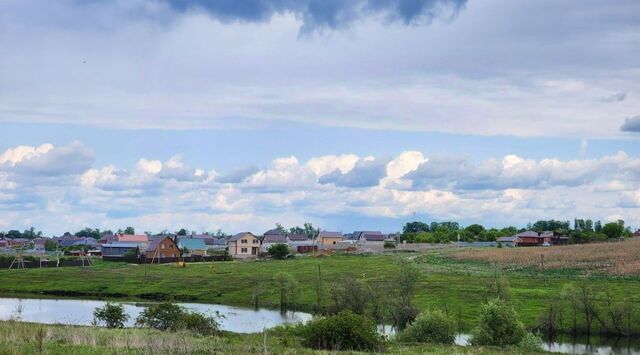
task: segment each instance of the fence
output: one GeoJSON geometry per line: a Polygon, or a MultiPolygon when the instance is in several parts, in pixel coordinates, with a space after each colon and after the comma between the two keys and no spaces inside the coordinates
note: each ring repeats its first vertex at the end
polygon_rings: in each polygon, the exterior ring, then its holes
{"type": "Polygon", "coordinates": [[[228,261],[232,260],[230,256],[225,255],[203,256],[195,255],[181,258],[147,258],[143,256],[139,257],[129,257],[107,256],[102,256],[102,261],[115,262],[121,262],[137,264],[145,264],[157,263],[161,264],[170,263],[175,263],[179,261],[190,262],[205,262],[224,261],[228,261]]]}
{"type": "MultiPolygon", "coordinates": [[[[82,266],[83,264],[82,260],[60,260],[59,264],[56,260],[44,261],[40,262],[36,261],[24,260],[24,268],[30,268],[61,267],[78,266],[82,266]]],[[[0,269],[6,269],[11,266],[11,262],[0,262],[0,269]]],[[[23,267],[16,262],[13,266],[13,268],[19,268],[23,267]]],[[[85,260],[84,265],[88,267],[88,263],[85,260]]]]}

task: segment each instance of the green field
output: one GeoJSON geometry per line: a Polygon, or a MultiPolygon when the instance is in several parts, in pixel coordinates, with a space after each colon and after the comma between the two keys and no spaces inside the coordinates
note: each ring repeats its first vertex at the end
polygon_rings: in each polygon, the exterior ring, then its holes
{"type": "MultiPolygon", "coordinates": [[[[188,333],[175,333],[146,329],[106,329],[102,328],[36,324],[13,322],[0,322],[0,354],[60,354],[65,355],[108,354],[260,354],[332,354],[337,352],[315,351],[301,347],[299,340],[278,329],[262,334],[247,335],[224,333],[217,336],[199,336],[188,333]]],[[[397,344],[392,342],[385,345],[386,350],[393,354],[432,354],[436,355],[453,354],[525,354],[516,348],[468,347],[422,344],[397,344]]]]}
{"type": "MultiPolygon", "coordinates": [[[[300,284],[301,295],[298,300],[301,310],[312,310],[317,301],[316,290],[319,266],[325,287],[334,281],[346,276],[361,278],[373,285],[387,283],[398,270],[397,258],[410,258],[416,261],[421,271],[415,303],[421,309],[433,306],[446,307],[461,320],[463,329],[469,329],[475,322],[480,304],[488,297],[483,291],[485,283],[494,276],[496,270],[487,263],[454,261],[446,257],[446,251],[420,254],[356,256],[306,257],[280,261],[242,261],[207,263],[191,263],[185,268],[179,268],[172,264],[147,266],[116,263],[96,262],[94,266],[85,268],[76,267],[16,270],[0,270],[0,296],[61,297],[144,300],[170,299],[180,301],[214,303],[252,307],[252,297],[257,285],[265,291],[260,298],[260,307],[278,307],[278,298],[273,278],[276,273],[284,271],[294,275],[300,284]]],[[[533,325],[552,295],[558,295],[564,284],[580,281],[584,276],[580,272],[571,270],[555,270],[541,273],[535,269],[520,268],[505,271],[513,296],[513,302],[522,320],[529,326],[533,325]]],[[[640,295],[640,280],[636,277],[597,276],[590,279],[591,284],[604,299],[606,289],[615,296],[640,295]]]]}

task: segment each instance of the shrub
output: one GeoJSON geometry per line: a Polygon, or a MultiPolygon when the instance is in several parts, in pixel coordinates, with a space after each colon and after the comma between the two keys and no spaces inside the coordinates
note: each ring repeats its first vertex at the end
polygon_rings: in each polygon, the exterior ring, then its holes
{"type": "Polygon", "coordinates": [[[281,260],[286,258],[289,253],[289,247],[285,244],[278,243],[280,244],[275,244],[270,246],[267,251],[269,255],[275,259],[277,259],[281,260]]]}
{"type": "Polygon", "coordinates": [[[385,241],[383,246],[385,249],[392,248],[396,248],[396,244],[394,242],[390,241],[385,241]]]}
{"type": "Polygon", "coordinates": [[[144,326],[165,331],[170,330],[170,331],[189,330],[204,335],[208,335],[215,334],[218,330],[219,325],[215,317],[208,317],[200,313],[188,311],[179,306],[168,302],[148,306],[136,319],[136,326],[144,326]]]}
{"type": "Polygon", "coordinates": [[[499,346],[512,345],[516,345],[520,343],[525,335],[525,330],[523,324],[518,320],[516,312],[511,305],[504,300],[500,299],[495,299],[482,306],[480,318],[477,327],[473,329],[471,343],[474,345],[495,345],[499,346]]]}
{"type": "Polygon", "coordinates": [[[454,344],[456,333],[456,328],[455,323],[450,317],[440,310],[432,310],[420,314],[413,323],[410,324],[400,335],[400,340],[411,342],[437,343],[444,344],[454,344]]]}
{"type": "Polygon", "coordinates": [[[303,345],[314,349],[339,350],[377,351],[382,349],[382,338],[377,332],[376,324],[370,319],[360,315],[355,314],[349,311],[345,311],[332,316],[314,319],[305,326],[302,333],[303,341],[303,345]]]}
{"type": "Polygon", "coordinates": [[[108,302],[102,307],[98,307],[93,311],[94,319],[94,323],[104,322],[107,328],[123,328],[125,323],[130,318],[124,311],[124,307],[120,304],[115,304],[108,302]]]}
{"type": "Polygon", "coordinates": [[[520,349],[529,353],[534,352],[538,352],[543,350],[542,345],[542,339],[536,335],[530,332],[526,332],[523,338],[518,345],[520,349]]]}

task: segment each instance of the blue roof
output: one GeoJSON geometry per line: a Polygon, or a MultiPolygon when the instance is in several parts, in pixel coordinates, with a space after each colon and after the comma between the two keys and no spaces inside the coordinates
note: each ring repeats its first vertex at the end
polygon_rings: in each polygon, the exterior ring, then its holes
{"type": "Polygon", "coordinates": [[[207,249],[207,245],[205,243],[204,239],[195,238],[191,238],[191,239],[186,238],[184,239],[179,239],[178,244],[179,248],[183,248],[185,247],[190,250],[205,250],[207,249]]]}

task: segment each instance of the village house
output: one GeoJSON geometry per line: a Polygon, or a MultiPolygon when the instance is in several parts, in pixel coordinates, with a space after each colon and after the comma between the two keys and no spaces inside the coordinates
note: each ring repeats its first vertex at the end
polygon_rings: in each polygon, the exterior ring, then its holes
{"type": "Polygon", "coordinates": [[[316,238],[316,242],[319,248],[324,249],[336,249],[343,240],[344,239],[341,233],[339,232],[324,231],[320,231],[316,238]]]}
{"type": "Polygon", "coordinates": [[[263,252],[267,252],[269,248],[273,245],[278,244],[283,244],[288,245],[288,241],[286,235],[282,234],[268,234],[263,237],[261,245],[261,251],[263,252]]]}
{"type": "Polygon", "coordinates": [[[136,243],[127,243],[113,242],[115,243],[103,244],[101,246],[101,253],[103,257],[119,257],[130,256],[137,257],[140,253],[139,245],[136,243]]]}
{"type": "Polygon", "coordinates": [[[512,237],[500,237],[495,241],[501,245],[505,247],[517,247],[521,240],[519,237],[515,236],[510,236],[512,237]]]}
{"type": "Polygon", "coordinates": [[[1,238],[0,241],[0,249],[9,249],[10,245],[9,241],[6,239],[1,238]]]}
{"type": "Polygon", "coordinates": [[[257,257],[260,251],[260,239],[256,236],[249,232],[241,232],[229,238],[228,245],[229,255],[235,258],[253,258],[257,257]]]}
{"type": "Polygon", "coordinates": [[[292,250],[296,253],[307,253],[312,252],[318,249],[318,247],[315,240],[311,239],[310,240],[306,234],[287,234],[287,241],[290,248],[292,250]]]}
{"type": "Polygon", "coordinates": [[[365,246],[382,246],[385,240],[385,236],[382,232],[378,231],[357,231],[352,234],[352,239],[356,241],[357,244],[365,246]]]}
{"type": "Polygon", "coordinates": [[[638,229],[635,233],[634,231],[633,237],[640,237],[640,229],[638,229]]]}
{"type": "Polygon", "coordinates": [[[181,256],[181,252],[173,238],[168,236],[159,237],[152,239],[147,248],[145,252],[146,259],[151,260],[155,260],[169,258],[178,258],[181,256]]]}
{"type": "Polygon", "coordinates": [[[517,234],[514,236],[519,238],[518,246],[550,246],[551,242],[551,237],[548,233],[544,236],[539,235],[536,231],[526,231],[517,234]]]}
{"type": "Polygon", "coordinates": [[[180,237],[178,240],[178,248],[187,254],[192,255],[206,256],[208,247],[205,243],[205,240],[200,238],[188,238],[180,237]]]}

